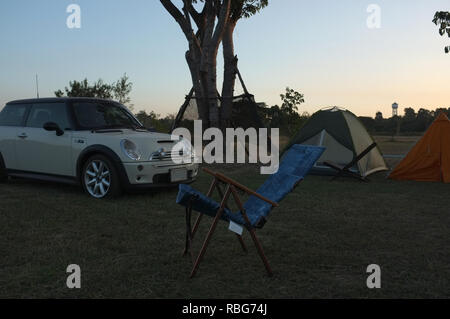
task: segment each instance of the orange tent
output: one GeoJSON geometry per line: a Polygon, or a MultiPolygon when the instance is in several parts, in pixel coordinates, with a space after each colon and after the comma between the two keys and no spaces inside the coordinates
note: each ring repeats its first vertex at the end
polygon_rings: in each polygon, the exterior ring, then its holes
{"type": "Polygon", "coordinates": [[[432,181],[450,183],[450,121],[443,112],[438,117],[432,124],[421,139],[417,143],[407,155],[395,168],[390,174],[388,178],[399,180],[432,181]]]}

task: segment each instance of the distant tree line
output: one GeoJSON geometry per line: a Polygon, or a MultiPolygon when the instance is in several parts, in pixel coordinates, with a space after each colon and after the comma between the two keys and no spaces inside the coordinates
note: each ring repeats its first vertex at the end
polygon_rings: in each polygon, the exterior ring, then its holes
{"type": "MultiPolygon", "coordinates": [[[[404,115],[384,118],[382,112],[377,112],[374,118],[361,116],[359,118],[366,128],[371,134],[390,135],[395,135],[402,134],[406,135],[419,134],[427,130],[430,125],[442,111],[450,118],[450,108],[439,108],[433,111],[421,108],[417,112],[412,108],[409,107],[404,109],[404,115]]],[[[275,105],[270,107],[263,103],[259,103],[259,114],[265,127],[272,128],[280,128],[280,136],[288,136],[292,138],[310,117],[309,112],[298,113],[298,107],[303,98],[291,91],[290,92],[295,95],[288,95],[286,102],[285,98],[281,106],[275,105]]],[[[138,119],[144,126],[153,128],[160,132],[169,132],[176,115],[172,114],[162,117],[154,112],[139,111],[136,115],[138,119]]],[[[291,89],[287,88],[287,91],[291,89]]]]}
{"type": "MultiPolygon", "coordinates": [[[[280,94],[281,102],[281,106],[277,105],[269,106],[265,103],[258,103],[258,115],[261,119],[264,126],[268,128],[279,128],[282,136],[294,136],[298,131],[310,117],[308,112],[299,112],[300,105],[305,102],[304,95],[288,87],[287,87],[284,94],[280,94]]],[[[443,112],[450,117],[450,108],[441,108],[431,111],[421,108],[416,112],[413,108],[409,107],[404,109],[404,115],[385,118],[381,112],[376,113],[375,118],[367,117],[358,117],[362,122],[370,133],[387,135],[408,134],[420,133],[425,131],[439,114],[443,112]]],[[[100,79],[91,84],[85,79],[81,81],[73,81],[69,82],[69,86],[62,90],[54,91],[57,97],[67,96],[72,97],[95,97],[107,99],[114,99],[125,105],[132,110],[130,94],[132,89],[132,84],[125,73],[119,80],[110,84],[104,82],[100,79]]],[[[169,132],[175,118],[174,113],[163,117],[153,111],[148,112],[141,110],[135,115],[144,126],[160,132],[169,132]]]]}
{"type": "Polygon", "coordinates": [[[375,118],[367,117],[359,117],[359,118],[365,126],[367,130],[371,133],[391,135],[421,133],[427,130],[427,129],[439,114],[443,111],[448,117],[450,114],[450,108],[439,108],[433,111],[421,108],[416,112],[413,108],[409,107],[404,109],[404,116],[395,116],[388,118],[384,118],[381,112],[377,112],[375,118]]]}

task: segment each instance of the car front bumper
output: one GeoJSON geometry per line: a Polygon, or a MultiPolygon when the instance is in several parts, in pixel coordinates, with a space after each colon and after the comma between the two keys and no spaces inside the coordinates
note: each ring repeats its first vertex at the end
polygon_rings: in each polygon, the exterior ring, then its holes
{"type": "Polygon", "coordinates": [[[134,163],[122,163],[128,180],[127,183],[130,188],[160,187],[164,187],[176,185],[183,183],[189,183],[194,181],[198,173],[198,164],[182,164],[178,165],[172,164],[166,164],[158,162],[138,162],[134,163]],[[188,179],[174,182],[171,179],[171,169],[186,169],[187,173],[187,178],[188,179]]]}

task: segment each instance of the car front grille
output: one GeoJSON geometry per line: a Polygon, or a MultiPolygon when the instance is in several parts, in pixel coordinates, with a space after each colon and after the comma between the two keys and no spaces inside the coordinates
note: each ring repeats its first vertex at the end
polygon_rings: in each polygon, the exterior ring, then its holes
{"type": "Polygon", "coordinates": [[[174,160],[180,161],[184,159],[185,162],[190,159],[191,159],[191,155],[181,154],[179,152],[173,151],[166,151],[168,152],[164,152],[164,155],[157,158],[152,158],[151,161],[165,165],[170,164],[167,162],[173,163],[173,159],[174,160]]]}

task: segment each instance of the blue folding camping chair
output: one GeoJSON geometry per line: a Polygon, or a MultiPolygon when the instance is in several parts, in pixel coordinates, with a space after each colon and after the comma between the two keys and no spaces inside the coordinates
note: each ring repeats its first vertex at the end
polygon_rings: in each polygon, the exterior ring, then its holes
{"type": "MultiPolygon", "coordinates": [[[[325,148],[321,147],[295,144],[284,155],[277,172],[269,177],[255,192],[222,174],[205,168],[205,172],[213,176],[213,180],[206,195],[185,184],[179,185],[179,191],[176,202],[186,207],[186,242],[184,254],[190,253],[193,261],[191,244],[203,215],[207,215],[214,218],[213,222],[193,266],[190,277],[194,277],[207,248],[217,224],[220,219],[240,225],[246,228],[250,234],[269,276],[273,274],[263,249],[255,233],[255,229],[263,227],[269,214],[273,207],[278,207],[280,201],[298,185],[308,173],[314,164],[322,154],[325,148]],[[227,204],[231,195],[240,211],[232,212],[227,204]],[[192,229],[191,225],[191,218],[192,210],[200,213],[192,229]],[[240,199],[238,191],[251,195],[244,204],[240,199]],[[216,189],[221,199],[220,203],[210,198],[216,189]],[[224,191],[221,186],[225,186],[224,191]]],[[[246,247],[241,235],[236,234],[243,249],[247,251],[246,247]]]]}

